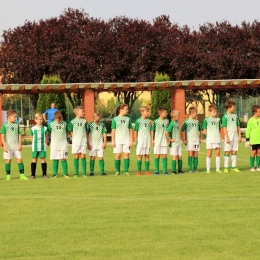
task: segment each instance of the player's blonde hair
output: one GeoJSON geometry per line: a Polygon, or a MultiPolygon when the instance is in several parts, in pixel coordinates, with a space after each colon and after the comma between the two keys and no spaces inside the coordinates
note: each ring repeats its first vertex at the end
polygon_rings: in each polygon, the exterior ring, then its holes
{"type": "Polygon", "coordinates": [[[73,111],[76,115],[77,111],[82,110],[84,110],[83,106],[76,106],[73,110],[73,111]]]}
{"type": "Polygon", "coordinates": [[[189,108],[189,115],[190,115],[194,112],[198,113],[196,112],[198,111],[197,108],[194,106],[193,106],[189,108]]]}
{"type": "Polygon", "coordinates": [[[36,113],[34,117],[34,119],[43,118],[43,114],[41,113],[36,113]]]}
{"type": "Polygon", "coordinates": [[[150,111],[150,108],[147,106],[141,106],[139,110],[140,112],[141,113],[145,111],[150,111]]]}
{"type": "Polygon", "coordinates": [[[16,114],[18,113],[14,110],[8,110],[7,113],[7,118],[11,116],[12,115],[16,114]]]}
{"type": "Polygon", "coordinates": [[[172,110],[171,113],[171,117],[174,118],[179,115],[180,115],[180,112],[177,110],[172,110]]]}

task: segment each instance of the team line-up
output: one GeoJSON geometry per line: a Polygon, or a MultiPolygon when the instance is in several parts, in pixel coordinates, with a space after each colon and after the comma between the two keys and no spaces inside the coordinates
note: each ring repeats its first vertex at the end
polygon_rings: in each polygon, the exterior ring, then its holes
{"type": "MultiPolygon", "coordinates": [[[[162,173],[167,176],[167,155],[169,146],[172,159],[172,174],[183,173],[182,166],[182,155],[181,142],[185,143],[188,154],[188,164],[189,172],[198,172],[198,154],[204,133],[206,140],[207,155],[206,160],[206,173],[211,173],[210,168],[212,150],[215,150],[216,158],[216,172],[221,174],[220,163],[220,145],[221,137],[219,129],[223,128],[224,136],[224,172],[229,172],[229,162],[231,157],[231,171],[240,172],[236,165],[238,145],[241,140],[241,135],[239,118],[235,112],[236,107],[234,101],[226,101],[226,112],[221,120],[217,115],[217,108],[214,104],[209,106],[209,116],[205,118],[201,126],[197,117],[197,110],[194,106],[189,108],[189,115],[180,128],[179,119],[180,113],[176,110],[171,111],[171,122],[167,117],[167,110],[162,107],[158,109],[158,118],[153,121],[149,119],[151,110],[146,106],[140,106],[141,117],[137,119],[133,129],[131,120],[128,116],[128,104],[121,104],[117,110],[117,115],[112,119],[111,132],[112,144],[115,157],[115,175],[120,175],[121,165],[121,157],[123,153],[124,175],[129,175],[130,158],[129,160],[130,149],[133,145],[133,130],[135,135],[137,162],[137,176],[141,176],[142,166],[142,159],[144,156],[145,170],[145,175],[151,176],[149,155],[150,157],[151,143],[154,148],[154,163],[155,169],[154,176],[159,175],[159,161],[162,156],[162,173]]],[[[43,116],[40,112],[35,115],[35,125],[30,130],[32,145],[31,179],[35,178],[37,159],[41,160],[42,177],[47,179],[46,149],[51,135],[50,150],[50,158],[53,162],[52,169],[53,178],[57,178],[58,174],[59,161],[61,161],[62,169],[65,178],[69,178],[67,161],[68,155],[68,149],[67,134],[72,135],[72,153],[74,157],[74,178],[79,177],[79,159],[81,163],[82,177],[87,177],[86,151],[89,150],[90,160],[89,164],[90,170],[89,176],[94,176],[95,157],[98,157],[100,172],[102,176],[106,175],[104,168],[104,151],[107,141],[105,124],[100,121],[101,117],[100,113],[94,113],[92,122],[88,123],[84,116],[83,107],[76,107],[74,111],[76,116],[68,125],[63,119],[61,112],[57,111],[54,114],[54,120],[48,124],[48,127],[43,126],[43,116]]],[[[25,180],[29,179],[24,175],[24,165],[22,159],[22,139],[19,125],[16,121],[17,113],[11,109],[7,113],[7,122],[2,125],[2,141],[4,149],[6,180],[11,180],[11,158],[16,157],[20,174],[20,179],[25,180]]],[[[246,131],[246,148],[251,148],[250,161],[250,171],[260,170],[260,106],[256,105],[252,107],[253,116],[249,119],[246,131]],[[256,157],[256,169],[254,166],[256,157]]]]}

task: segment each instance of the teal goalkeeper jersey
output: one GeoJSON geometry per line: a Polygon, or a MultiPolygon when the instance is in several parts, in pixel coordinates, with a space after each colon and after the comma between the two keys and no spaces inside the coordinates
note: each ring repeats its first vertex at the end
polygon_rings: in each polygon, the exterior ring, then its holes
{"type": "Polygon", "coordinates": [[[176,145],[176,146],[180,145],[180,126],[179,121],[176,121],[172,120],[167,128],[167,130],[166,130],[170,135],[171,139],[175,139],[175,142],[171,142],[170,145],[170,147],[172,147],[176,145]]]}
{"type": "Polygon", "coordinates": [[[69,131],[72,132],[72,144],[75,145],[81,146],[82,145],[86,145],[87,143],[87,139],[88,123],[86,119],[85,118],[81,118],[79,119],[75,118],[70,122],[69,127],[69,131]]]}
{"type": "Polygon", "coordinates": [[[240,125],[239,119],[237,115],[238,114],[232,113],[233,114],[225,113],[223,117],[222,118],[222,127],[225,127],[227,131],[229,138],[230,141],[237,141],[238,139],[238,128],[240,125]]]}
{"type": "Polygon", "coordinates": [[[135,125],[134,131],[138,132],[137,133],[137,142],[136,147],[145,148],[150,148],[151,140],[151,134],[150,136],[151,128],[151,120],[147,118],[148,119],[144,119],[140,117],[136,120],[135,125]]]}
{"type": "Polygon", "coordinates": [[[163,120],[159,118],[155,119],[153,124],[152,127],[152,131],[154,131],[154,146],[168,146],[168,142],[165,133],[169,124],[169,120],[167,118],[163,119],[163,120]]]}
{"type": "Polygon", "coordinates": [[[203,122],[202,129],[206,129],[207,131],[206,137],[206,141],[209,143],[220,143],[220,126],[221,128],[220,118],[216,117],[212,118],[213,117],[206,117],[203,122]]]}
{"type": "Polygon", "coordinates": [[[47,131],[47,127],[45,126],[40,126],[34,125],[30,130],[30,135],[33,137],[32,142],[32,150],[33,152],[37,152],[46,151],[46,143],[45,143],[47,131]]]}
{"type": "Polygon", "coordinates": [[[200,135],[201,127],[198,119],[193,119],[187,118],[184,122],[181,129],[182,132],[186,132],[186,141],[191,142],[189,141],[195,142],[199,142],[200,138],[200,135]]]}
{"type": "Polygon", "coordinates": [[[260,118],[257,118],[251,117],[248,122],[247,124],[246,133],[246,138],[249,138],[250,142],[251,145],[260,144],[260,118]]]}
{"type": "Polygon", "coordinates": [[[6,143],[7,148],[10,150],[17,150],[19,145],[19,136],[21,133],[21,131],[19,125],[20,124],[14,123],[5,122],[2,126],[2,128],[1,133],[4,134],[4,138],[6,143]]]}

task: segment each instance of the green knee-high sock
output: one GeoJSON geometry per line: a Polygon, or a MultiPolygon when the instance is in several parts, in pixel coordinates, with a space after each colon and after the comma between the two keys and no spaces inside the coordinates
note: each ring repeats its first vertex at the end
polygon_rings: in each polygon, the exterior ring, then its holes
{"type": "Polygon", "coordinates": [[[145,161],[145,171],[148,172],[149,170],[150,162],[149,161],[145,161]]]}
{"type": "Polygon", "coordinates": [[[159,172],[159,158],[154,158],[155,170],[155,172],[159,172]]]}
{"type": "Polygon", "coordinates": [[[115,163],[116,172],[120,173],[121,160],[116,160],[114,161],[115,163]]]}
{"type": "Polygon", "coordinates": [[[167,158],[162,158],[163,168],[163,172],[167,172],[167,158]]]}
{"type": "Polygon", "coordinates": [[[22,163],[18,163],[18,168],[20,172],[20,174],[24,174],[24,164],[22,163]]]}
{"type": "Polygon", "coordinates": [[[172,170],[173,172],[176,171],[176,160],[172,160],[172,170]]]}
{"type": "Polygon", "coordinates": [[[59,160],[53,160],[53,166],[52,164],[53,168],[53,172],[55,176],[56,175],[58,174],[59,160]]]}
{"type": "Polygon", "coordinates": [[[189,171],[192,171],[193,170],[192,161],[193,157],[192,156],[188,156],[188,163],[189,171]]]}
{"type": "Polygon", "coordinates": [[[74,158],[74,170],[76,175],[80,174],[79,173],[79,159],[78,158],[74,158]]]}
{"type": "Polygon", "coordinates": [[[103,174],[104,172],[104,160],[102,159],[103,160],[99,160],[100,174],[103,174]]]}
{"type": "Polygon", "coordinates": [[[90,173],[94,173],[95,160],[90,160],[90,173]]]}
{"type": "Polygon", "coordinates": [[[194,169],[195,170],[197,170],[198,164],[198,157],[193,157],[194,169]]]}
{"type": "Polygon", "coordinates": [[[140,172],[141,172],[142,165],[142,161],[141,160],[137,160],[137,171],[140,172]]]}
{"type": "Polygon", "coordinates": [[[182,170],[182,165],[183,163],[181,158],[179,161],[178,159],[178,170],[182,170]]]}
{"type": "Polygon", "coordinates": [[[61,162],[62,166],[63,174],[66,175],[68,174],[68,167],[67,160],[62,160],[61,162]]]}
{"type": "Polygon", "coordinates": [[[130,161],[130,159],[128,158],[126,159],[124,159],[124,173],[127,173],[129,169],[130,161]]]}
{"type": "Polygon", "coordinates": [[[11,164],[6,163],[5,166],[6,174],[8,174],[8,176],[11,172],[11,164]]]}
{"type": "Polygon", "coordinates": [[[256,156],[256,167],[259,167],[260,165],[260,156],[256,156]]]}
{"type": "Polygon", "coordinates": [[[86,158],[81,158],[82,173],[84,175],[86,175],[86,169],[87,163],[86,162],[86,158]]]}
{"type": "MultiPolygon", "coordinates": [[[[250,156],[250,168],[254,167],[255,159],[255,157],[250,156]]],[[[257,155],[256,161],[256,165],[258,168],[258,157],[257,155]]]]}

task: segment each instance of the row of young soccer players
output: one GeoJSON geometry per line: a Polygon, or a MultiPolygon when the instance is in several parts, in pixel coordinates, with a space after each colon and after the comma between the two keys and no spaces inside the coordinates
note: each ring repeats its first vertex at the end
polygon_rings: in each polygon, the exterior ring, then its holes
{"type": "MultiPolygon", "coordinates": [[[[86,177],[86,146],[88,147],[90,158],[90,176],[94,175],[95,156],[99,158],[100,171],[101,175],[106,175],[104,171],[104,161],[103,157],[106,144],[106,129],[104,124],[100,120],[100,114],[94,113],[94,121],[89,124],[84,117],[84,112],[82,107],[75,107],[76,118],[71,121],[69,125],[63,120],[62,115],[59,111],[55,113],[54,120],[46,127],[42,125],[43,121],[42,114],[36,113],[35,118],[36,124],[30,131],[32,139],[32,151],[31,178],[35,178],[36,167],[37,159],[40,158],[41,162],[43,177],[47,179],[46,148],[46,143],[48,146],[48,135],[52,136],[50,159],[53,160],[53,178],[58,177],[58,170],[59,160],[61,160],[64,177],[69,178],[68,173],[67,159],[68,155],[67,134],[72,132],[72,152],[74,155],[74,165],[75,177],[79,177],[79,159],[81,159],[82,171],[83,176],[86,177]]],[[[145,174],[150,176],[149,166],[150,144],[154,145],[155,163],[155,175],[159,175],[159,160],[162,156],[163,174],[167,174],[167,149],[170,144],[170,153],[172,156],[172,173],[177,174],[176,165],[178,159],[178,172],[183,174],[182,167],[182,162],[181,139],[179,121],[179,111],[174,110],[171,114],[172,120],[169,125],[167,117],[167,110],[163,108],[158,109],[159,117],[153,122],[149,119],[150,113],[148,106],[140,107],[141,117],[136,121],[134,130],[135,132],[137,163],[137,175],[141,175],[142,157],[145,156],[145,174]]],[[[210,158],[212,154],[212,149],[216,150],[216,158],[217,172],[220,172],[220,120],[217,116],[217,108],[214,106],[209,106],[209,117],[205,118],[202,128],[201,127],[197,118],[197,110],[194,106],[189,109],[189,118],[185,120],[181,130],[186,133],[182,140],[186,145],[188,153],[188,163],[190,172],[197,171],[198,163],[198,153],[202,139],[202,129],[203,127],[206,136],[207,154],[207,172],[210,173],[210,158]]],[[[112,121],[112,146],[114,147],[116,175],[120,174],[121,155],[124,154],[124,174],[129,175],[128,171],[130,162],[129,158],[130,148],[133,144],[132,137],[132,124],[128,115],[128,106],[125,104],[121,104],[118,109],[118,115],[112,121]]],[[[10,171],[11,167],[10,164],[13,157],[17,159],[21,179],[28,179],[24,174],[24,169],[21,152],[21,132],[18,124],[15,123],[16,111],[8,111],[7,115],[8,120],[2,127],[2,139],[4,147],[4,157],[6,161],[5,169],[6,167],[7,181],[11,179],[10,171]]],[[[236,167],[236,153],[238,144],[241,140],[239,121],[235,112],[235,103],[229,100],[226,105],[227,112],[222,119],[222,126],[224,127],[225,139],[225,144],[224,171],[228,172],[228,165],[230,150],[232,154],[232,171],[238,172],[239,171],[236,167]]]]}

